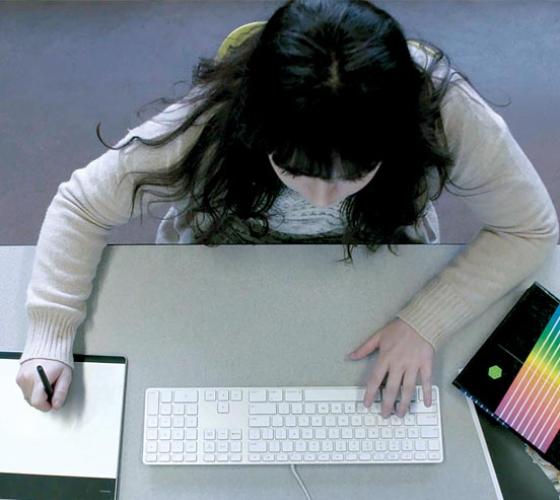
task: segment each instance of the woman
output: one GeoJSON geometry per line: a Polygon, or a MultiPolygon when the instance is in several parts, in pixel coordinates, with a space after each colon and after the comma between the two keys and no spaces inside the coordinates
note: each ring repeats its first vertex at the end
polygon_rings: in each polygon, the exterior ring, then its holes
{"type": "Polygon", "coordinates": [[[344,243],[349,261],[353,245],[363,243],[373,252],[383,243],[439,242],[437,219],[431,202],[445,189],[462,198],[485,226],[467,248],[421,290],[390,322],[355,350],[350,359],[360,359],[378,349],[379,355],[368,382],[364,402],[368,407],[386,377],[381,414],[390,415],[402,385],[398,415],[405,415],[419,373],[426,403],[431,405],[431,377],[434,354],[443,341],[534,272],[553,250],[558,238],[558,218],[542,181],[500,117],[476,93],[465,76],[451,70],[448,60],[439,50],[406,39],[398,23],[388,14],[365,0],[291,0],[278,9],[266,23],[220,61],[201,60],[191,94],[156,117],[131,131],[123,140],[63,183],[49,208],[39,238],[27,304],[30,328],[17,380],[29,404],[44,411],[61,407],[71,382],[73,336],[85,316],[85,304],[109,230],[140,214],[144,193],[150,201],[170,201],[174,203],[158,231],[157,242],[215,244],[250,242],[344,243]],[[42,363],[55,389],[52,406],[47,400],[34,366],[42,363]]]}

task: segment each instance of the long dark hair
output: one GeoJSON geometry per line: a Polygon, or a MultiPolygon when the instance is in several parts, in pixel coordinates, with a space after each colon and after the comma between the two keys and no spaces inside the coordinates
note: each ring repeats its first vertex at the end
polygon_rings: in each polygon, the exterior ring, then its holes
{"type": "Polygon", "coordinates": [[[431,200],[438,198],[449,179],[449,174],[454,158],[447,144],[440,113],[440,106],[449,86],[456,83],[453,74],[471,83],[466,76],[452,69],[449,57],[431,43],[417,40],[419,45],[430,57],[426,66],[419,65],[412,58],[401,25],[388,13],[365,0],[289,0],[275,12],[264,26],[220,59],[201,58],[193,73],[193,90],[188,102],[192,108],[180,126],[164,136],[148,140],[135,136],[120,147],[126,147],[134,138],[151,147],[164,145],[192,127],[198,127],[200,135],[188,152],[165,172],[136,172],[144,175],[135,181],[131,215],[138,195],[148,192],[167,202],[192,197],[192,204],[185,209],[210,215],[212,222],[201,238],[202,243],[209,241],[230,213],[244,220],[253,219],[261,223],[261,236],[269,232],[266,214],[284,186],[269,164],[268,154],[273,152],[275,164],[295,168],[304,175],[331,178],[333,153],[341,156],[345,178],[365,176],[381,160],[381,166],[373,180],[355,194],[345,199],[341,207],[347,222],[342,241],[346,246],[345,260],[352,260],[352,248],[363,243],[373,252],[382,244],[398,243],[402,228],[417,222],[426,208],[429,171],[437,171],[440,186],[431,200]],[[443,67],[445,71],[438,77],[433,73],[443,67]],[[145,186],[165,188],[153,191],[145,186]]]}

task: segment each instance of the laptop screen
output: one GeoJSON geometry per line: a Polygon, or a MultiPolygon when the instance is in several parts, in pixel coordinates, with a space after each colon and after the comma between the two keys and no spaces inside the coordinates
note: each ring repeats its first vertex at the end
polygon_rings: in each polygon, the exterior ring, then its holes
{"type": "Polygon", "coordinates": [[[509,429],[556,467],[560,467],[560,301],[540,284],[534,283],[523,295],[453,382],[459,388],[491,417],[509,429]]]}

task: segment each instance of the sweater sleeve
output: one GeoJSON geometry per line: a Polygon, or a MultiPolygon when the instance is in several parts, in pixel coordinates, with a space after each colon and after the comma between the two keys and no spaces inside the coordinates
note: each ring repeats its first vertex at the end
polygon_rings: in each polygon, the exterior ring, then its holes
{"type": "MultiPolygon", "coordinates": [[[[28,324],[27,336],[20,363],[33,358],[44,358],[62,361],[73,368],[73,344],[77,329],[86,317],[86,304],[91,292],[96,271],[111,228],[125,223],[139,215],[141,207],[137,202],[131,217],[134,171],[149,172],[162,171],[179,159],[196,140],[202,128],[197,123],[162,147],[145,146],[136,140],[121,150],[109,150],[82,168],[75,170],[68,181],[62,183],[48,208],[40,230],[26,301],[28,324]]],[[[114,147],[120,146],[136,135],[144,139],[154,138],[175,129],[191,109],[191,105],[180,101],[169,106],[159,114],[128,132],[114,147]]],[[[142,206],[156,198],[146,193],[142,206]]]]}
{"type": "Polygon", "coordinates": [[[466,205],[484,225],[479,233],[444,269],[426,284],[397,315],[412,327],[437,350],[448,337],[466,325],[537,270],[552,253],[558,241],[559,229],[557,214],[548,192],[535,169],[514,138],[504,120],[488,106],[467,82],[461,82],[460,87],[452,86],[442,107],[442,119],[448,143],[455,156],[455,162],[449,178],[458,186],[448,185],[449,193],[460,197],[466,205]]]}

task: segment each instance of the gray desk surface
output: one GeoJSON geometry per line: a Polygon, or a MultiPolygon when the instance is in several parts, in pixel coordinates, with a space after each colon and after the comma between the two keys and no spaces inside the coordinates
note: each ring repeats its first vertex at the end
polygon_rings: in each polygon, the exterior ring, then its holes
{"type": "MultiPolygon", "coordinates": [[[[79,353],[125,355],[129,361],[119,498],[301,499],[303,495],[287,466],[182,466],[148,467],[141,463],[144,391],[149,386],[236,386],[363,385],[374,361],[344,361],[344,355],[393,318],[395,313],[461,249],[462,245],[400,245],[396,257],[384,247],[372,255],[363,246],[355,250],[353,266],[336,261],[344,256],[342,245],[279,245],[206,247],[205,246],[110,246],[104,252],[89,304],[88,317],[79,331],[74,351],[79,353]]],[[[452,385],[450,381],[534,279],[556,293],[560,290],[560,254],[556,253],[543,267],[461,331],[436,354],[433,381],[441,390],[445,461],[438,465],[377,466],[373,465],[304,465],[297,467],[314,499],[356,498],[383,499],[389,493],[393,500],[414,498],[468,500],[497,498],[477,434],[464,397],[452,385]]],[[[22,350],[27,329],[24,304],[35,248],[31,247],[0,247],[0,350],[22,350]]]]}

